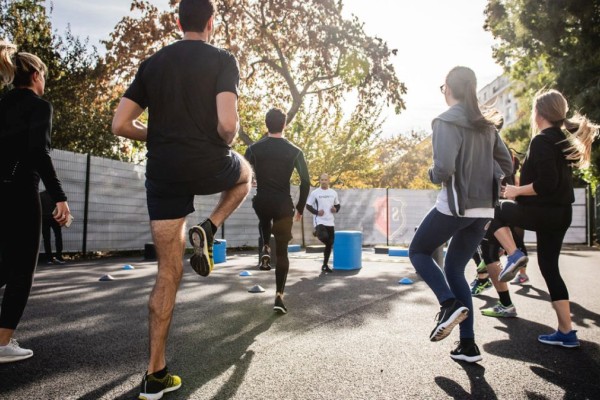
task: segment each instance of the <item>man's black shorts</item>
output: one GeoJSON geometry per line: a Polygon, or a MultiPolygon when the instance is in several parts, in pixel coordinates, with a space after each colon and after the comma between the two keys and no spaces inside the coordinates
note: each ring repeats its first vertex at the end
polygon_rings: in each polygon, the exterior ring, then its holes
{"type": "Polygon", "coordinates": [[[146,185],[147,203],[150,220],[163,220],[183,218],[195,211],[193,204],[195,195],[206,195],[220,193],[233,187],[239,180],[241,173],[241,157],[238,153],[231,151],[229,156],[225,161],[221,170],[215,176],[202,177],[195,181],[175,182],[154,181],[149,179],[146,180],[146,185]]]}
{"type": "Polygon", "coordinates": [[[327,244],[332,244],[334,243],[335,233],[334,226],[327,226],[320,224],[315,227],[315,232],[316,230],[317,237],[322,243],[327,244]]]}

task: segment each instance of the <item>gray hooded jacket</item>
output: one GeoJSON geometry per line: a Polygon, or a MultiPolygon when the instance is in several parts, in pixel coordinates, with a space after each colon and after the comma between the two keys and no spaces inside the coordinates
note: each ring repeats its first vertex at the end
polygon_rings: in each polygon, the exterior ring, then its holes
{"type": "Polygon", "coordinates": [[[465,210],[479,208],[493,208],[497,199],[497,193],[498,183],[495,177],[495,171],[494,162],[497,162],[505,176],[512,174],[513,166],[511,155],[495,129],[491,126],[488,132],[477,131],[467,119],[463,105],[459,103],[453,106],[433,120],[432,124],[433,164],[429,171],[430,180],[434,183],[442,185],[442,190],[446,191],[449,207],[452,214],[457,217],[464,216],[465,210]]]}

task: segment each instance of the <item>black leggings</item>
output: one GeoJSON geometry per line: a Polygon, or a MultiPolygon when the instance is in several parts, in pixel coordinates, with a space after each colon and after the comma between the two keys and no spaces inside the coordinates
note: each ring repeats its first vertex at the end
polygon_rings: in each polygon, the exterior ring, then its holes
{"type": "MultiPolygon", "coordinates": [[[[502,248],[500,244],[495,237],[491,228],[486,234],[480,245],[481,253],[482,258],[486,265],[487,265],[500,261],[500,251],[502,248]]],[[[523,229],[510,226],[510,228],[516,247],[522,251],[526,256],[528,253],[524,241],[524,233],[523,229]]]]}
{"type": "Polygon", "coordinates": [[[335,236],[335,231],[333,226],[327,226],[320,224],[316,226],[317,237],[325,245],[324,256],[324,265],[327,265],[329,260],[334,242],[335,236]]]}
{"type": "Polygon", "coordinates": [[[257,195],[252,199],[254,209],[259,219],[259,230],[261,237],[261,243],[268,244],[272,233],[274,235],[276,246],[276,293],[284,293],[287,276],[289,271],[288,244],[292,237],[291,231],[293,223],[294,209],[292,201],[289,196],[270,196],[260,197],[257,195]]]}
{"type": "Polygon", "coordinates": [[[5,286],[0,312],[0,328],[16,329],[26,306],[32,286],[34,273],[37,262],[39,248],[41,224],[41,209],[40,200],[37,188],[32,185],[21,187],[14,183],[8,184],[0,183],[0,210],[10,210],[3,215],[2,228],[0,232],[0,287],[5,286]]]}
{"type": "Polygon", "coordinates": [[[536,232],[538,263],[543,277],[547,285],[552,301],[569,300],[568,291],[559,271],[559,258],[563,240],[572,218],[572,206],[540,207],[521,205],[513,201],[503,201],[495,210],[495,218],[489,228],[491,232],[496,232],[499,228],[510,225],[536,232]]]}
{"type": "Polygon", "coordinates": [[[62,236],[62,229],[58,222],[51,216],[44,216],[42,219],[42,234],[44,246],[45,254],[47,258],[47,261],[51,261],[53,257],[52,249],[51,244],[51,229],[55,236],[56,252],[56,257],[62,258],[63,245],[62,236]]]}

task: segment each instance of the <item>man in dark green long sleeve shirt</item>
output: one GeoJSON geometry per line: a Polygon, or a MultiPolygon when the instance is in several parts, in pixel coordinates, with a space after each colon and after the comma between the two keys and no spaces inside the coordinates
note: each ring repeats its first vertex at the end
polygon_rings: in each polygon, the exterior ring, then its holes
{"type": "Polygon", "coordinates": [[[248,147],[245,157],[253,167],[257,186],[257,193],[253,200],[253,207],[259,219],[259,229],[263,245],[261,261],[261,269],[270,270],[270,254],[269,241],[272,232],[275,238],[277,259],[276,272],[276,296],[274,310],[285,315],[287,310],[283,302],[283,295],[289,269],[288,251],[287,247],[289,242],[292,238],[291,231],[294,218],[294,207],[290,192],[290,179],[294,170],[298,172],[301,181],[299,198],[295,207],[296,211],[295,221],[300,220],[309,192],[310,180],[306,163],[302,150],[283,137],[283,132],[286,125],[286,114],[280,109],[273,108],[267,113],[265,119],[269,134],[257,142],[248,147]]]}

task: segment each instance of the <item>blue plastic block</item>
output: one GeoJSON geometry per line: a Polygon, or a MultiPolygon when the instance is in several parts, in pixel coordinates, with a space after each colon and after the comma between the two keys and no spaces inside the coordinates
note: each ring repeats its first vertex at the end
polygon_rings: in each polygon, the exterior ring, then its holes
{"type": "Polygon", "coordinates": [[[300,252],[301,250],[301,246],[297,244],[291,244],[293,245],[288,245],[288,252],[300,252]]]}
{"type": "Polygon", "coordinates": [[[125,265],[121,268],[124,270],[133,270],[136,268],[131,265],[127,264],[128,265],[125,265]]]}
{"type": "Polygon", "coordinates": [[[391,247],[388,251],[388,255],[391,256],[408,257],[408,249],[398,248],[391,247]]]}
{"type": "Polygon", "coordinates": [[[242,277],[248,276],[252,276],[252,273],[249,271],[245,270],[241,272],[240,271],[239,276],[244,276],[242,277]]]}
{"type": "Polygon", "coordinates": [[[410,278],[404,277],[406,278],[402,278],[398,283],[400,284],[409,285],[414,283],[410,278]]]}

